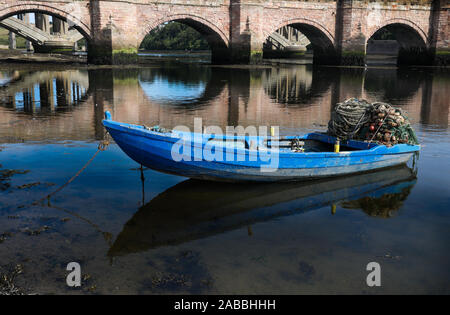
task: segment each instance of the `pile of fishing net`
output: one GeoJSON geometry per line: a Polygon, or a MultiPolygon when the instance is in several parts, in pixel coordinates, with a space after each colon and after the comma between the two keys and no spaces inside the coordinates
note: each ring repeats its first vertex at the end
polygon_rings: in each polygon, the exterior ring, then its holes
{"type": "Polygon", "coordinates": [[[355,98],[351,98],[341,103],[336,104],[331,116],[328,126],[328,134],[336,137],[342,140],[352,139],[373,142],[390,146],[400,143],[418,144],[418,140],[405,113],[400,109],[393,106],[387,103],[380,102],[370,103],[364,100],[359,100],[355,98]]]}

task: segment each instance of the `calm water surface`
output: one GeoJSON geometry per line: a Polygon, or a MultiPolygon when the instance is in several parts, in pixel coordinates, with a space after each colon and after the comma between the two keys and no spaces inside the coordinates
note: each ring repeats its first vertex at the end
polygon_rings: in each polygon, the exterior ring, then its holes
{"type": "Polygon", "coordinates": [[[27,66],[0,66],[0,250],[0,266],[24,265],[24,273],[17,278],[17,283],[31,293],[263,293],[289,294],[312,293],[450,293],[450,136],[449,125],[450,75],[445,70],[377,68],[361,69],[313,68],[308,66],[264,67],[248,69],[165,63],[161,65],[137,69],[38,68],[27,66]],[[31,205],[64,183],[90,159],[104,135],[101,119],[105,110],[111,110],[114,120],[172,128],[179,125],[193,126],[194,117],[202,117],[205,125],[279,126],[282,134],[325,130],[333,104],[350,97],[387,101],[407,111],[423,147],[413,169],[403,167],[362,175],[306,183],[266,185],[229,185],[204,183],[144,169],[142,177],[138,165],[124,154],[114,143],[98,155],[85,171],[48,203],[31,205]],[[82,288],[70,289],[65,285],[66,266],[71,261],[80,262],[84,279],[82,288]],[[366,287],[366,265],[373,261],[380,262],[382,270],[382,287],[366,287]]]}

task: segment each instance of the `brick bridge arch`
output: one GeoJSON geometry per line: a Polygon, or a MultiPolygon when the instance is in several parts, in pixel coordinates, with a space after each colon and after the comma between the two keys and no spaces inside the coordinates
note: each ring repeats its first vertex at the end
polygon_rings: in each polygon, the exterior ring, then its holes
{"type": "Polygon", "coordinates": [[[332,33],[324,26],[316,21],[305,18],[290,18],[292,19],[287,19],[280,22],[272,26],[265,28],[264,32],[263,33],[263,37],[266,38],[277,30],[285,26],[290,25],[294,25],[298,24],[302,25],[308,25],[315,28],[321,32],[330,42],[334,43],[334,37],[332,33]]]}
{"type": "Polygon", "coordinates": [[[45,2],[30,1],[26,2],[14,2],[9,6],[7,1],[5,6],[0,5],[0,20],[7,18],[11,16],[23,13],[40,13],[52,15],[60,19],[74,23],[74,27],[89,41],[91,40],[90,17],[89,8],[84,1],[76,2],[68,2],[61,5],[59,4],[57,8],[49,4],[53,2],[45,2]]]}
{"type": "Polygon", "coordinates": [[[366,50],[372,37],[380,30],[385,29],[394,35],[397,41],[399,48],[397,59],[397,64],[427,64],[427,60],[430,61],[429,42],[428,38],[425,33],[417,24],[405,19],[391,19],[386,21],[378,27],[370,30],[366,39],[366,50]]]}
{"type": "Polygon", "coordinates": [[[210,46],[212,53],[212,61],[222,62],[229,58],[229,38],[217,25],[200,16],[192,14],[173,14],[157,20],[147,23],[140,31],[140,35],[137,42],[140,44],[148,33],[160,25],[169,22],[178,22],[190,26],[204,36],[210,46]]]}
{"type": "Polygon", "coordinates": [[[429,44],[428,36],[427,36],[425,31],[417,24],[409,20],[401,18],[393,18],[395,19],[390,19],[379,25],[370,27],[368,28],[366,37],[367,41],[372,37],[375,33],[383,28],[388,27],[392,25],[407,26],[411,31],[415,31],[420,37],[425,45],[429,44]]]}
{"type": "Polygon", "coordinates": [[[314,53],[314,63],[323,63],[323,61],[330,62],[332,58],[337,58],[337,51],[335,45],[335,39],[333,35],[327,27],[321,24],[316,21],[305,18],[290,18],[265,29],[263,33],[263,41],[265,41],[270,35],[280,28],[286,26],[290,26],[297,29],[306,36],[311,43],[314,53]]]}
{"type": "Polygon", "coordinates": [[[140,41],[142,41],[147,34],[152,30],[158,26],[164,23],[174,21],[183,23],[189,25],[203,35],[209,36],[216,37],[220,38],[225,46],[229,47],[229,40],[227,35],[216,25],[212,23],[206,19],[200,16],[189,14],[176,14],[174,15],[170,15],[158,20],[147,23],[141,31],[140,41]]]}

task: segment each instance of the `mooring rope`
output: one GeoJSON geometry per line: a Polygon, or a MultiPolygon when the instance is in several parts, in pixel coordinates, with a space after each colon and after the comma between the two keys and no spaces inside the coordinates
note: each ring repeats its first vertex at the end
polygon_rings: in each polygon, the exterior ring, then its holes
{"type": "Polygon", "coordinates": [[[78,172],[65,183],[62,185],[57,189],[51,193],[33,203],[34,204],[44,201],[46,199],[50,199],[50,197],[54,195],[60,191],[64,188],[69,184],[83,172],[91,162],[92,162],[99,152],[104,151],[105,151],[108,145],[109,145],[109,140],[105,139],[98,145],[98,149],[97,150],[94,154],[78,172]]]}
{"type": "MultiPolygon", "coordinates": [[[[96,230],[102,234],[106,242],[111,246],[112,234],[108,232],[103,231],[98,225],[74,212],[61,207],[55,206],[50,203],[50,198],[64,188],[69,184],[84,171],[87,167],[101,151],[105,151],[109,144],[109,132],[105,132],[104,140],[102,140],[99,144],[96,151],[93,155],[84,165],[79,171],[66,182],[54,191],[39,199],[34,201],[30,205],[37,205],[47,199],[47,207],[55,209],[64,212],[73,216],[89,224],[96,230]]],[[[20,205],[16,208],[22,208],[28,205],[20,205]]]]}
{"type": "Polygon", "coordinates": [[[62,207],[56,206],[49,203],[47,207],[61,211],[73,216],[87,223],[91,226],[98,232],[102,234],[105,240],[108,244],[110,247],[112,244],[111,242],[113,235],[112,233],[103,231],[100,227],[100,226],[88,219],[80,215],[75,212],[69,210],[62,207]]]}
{"type": "MultiPolygon", "coordinates": [[[[106,150],[109,144],[109,140],[108,135],[110,135],[106,132],[104,137],[105,139],[100,142],[97,148],[97,150],[94,154],[84,165],[79,171],[66,182],[62,185],[52,192],[41,198],[32,202],[31,205],[36,205],[43,202],[45,200],[50,200],[51,197],[63,189],[82,173],[98,154],[99,152],[104,151],[106,150]]],[[[18,208],[22,208],[26,206],[27,205],[19,205],[18,208]]]]}

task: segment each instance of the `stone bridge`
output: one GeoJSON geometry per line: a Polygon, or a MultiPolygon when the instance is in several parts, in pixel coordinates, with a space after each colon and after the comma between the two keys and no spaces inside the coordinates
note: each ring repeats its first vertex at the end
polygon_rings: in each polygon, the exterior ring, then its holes
{"type": "Polygon", "coordinates": [[[395,35],[400,45],[399,63],[418,64],[449,64],[450,56],[450,0],[262,0],[82,0],[3,0],[0,4],[0,20],[20,13],[37,12],[51,15],[72,24],[88,41],[88,62],[101,64],[120,63],[131,63],[136,61],[138,48],[146,34],[162,23],[176,21],[189,25],[205,36],[211,47],[213,63],[258,63],[262,57],[263,44],[272,33],[285,26],[292,26],[305,35],[311,43],[314,53],[314,63],[319,64],[333,64],[364,65],[367,42],[379,30],[386,29],[395,35]]]}

